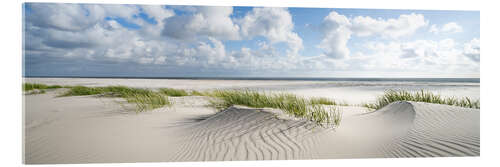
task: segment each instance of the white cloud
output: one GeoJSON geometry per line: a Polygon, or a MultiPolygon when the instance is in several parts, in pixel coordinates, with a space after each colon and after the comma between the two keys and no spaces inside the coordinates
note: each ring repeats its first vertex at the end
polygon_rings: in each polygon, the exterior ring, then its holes
{"type": "Polygon", "coordinates": [[[357,16],[351,20],[352,24],[351,30],[357,35],[360,36],[381,35],[387,37],[394,38],[398,38],[404,36],[412,35],[414,33],[420,28],[424,27],[428,25],[428,21],[426,21],[423,15],[419,14],[411,13],[413,14],[405,15],[406,14],[401,15],[396,19],[391,18],[386,20],[380,18],[376,19],[368,16],[357,16]]]}
{"type": "Polygon", "coordinates": [[[120,17],[132,22],[137,21],[132,17],[140,12],[136,6],[130,5],[104,5],[82,4],[70,4],[58,3],[54,4],[44,3],[40,3],[36,4],[28,4],[33,12],[27,18],[28,23],[41,28],[51,28],[63,31],[80,31],[94,26],[100,22],[106,17],[115,18],[120,17]]]}
{"type": "Polygon", "coordinates": [[[202,59],[207,59],[200,62],[206,62],[207,64],[205,65],[216,65],[216,64],[226,60],[226,55],[225,48],[224,44],[220,41],[214,38],[209,38],[210,42],[211,42],[212,46],[207,43],[201,42],[200,43],[197,48],[197,54],[196,56],[202,59]]]}
{"type": "MultiPolygon", "coordinates": [[[[133,17],[139,10],[138,6],[126,5],[89,5],[67,4],[30,4],[31,10],[35,13],[31,13],[27,18],[26,31],[27,45],[26,53],[32,56],[45,56],[65,58],[80,58],[91,60],[103,61],[149,63],[158,64],[164,63],[170,49],[176,45],[168,41],[162,40],[151,39],[143,35],[141,31],[129,30],[114,20],[105,19],[105,17],[116,17],[127,19],[132,22],[139,20],[133,17]],[[36,18],[43,18],[40,21],[36,18]]],[[[155,25],[142,25],[145,27],[155,25]]]]}
{"type": "Polygon", "coordinates": [[[476,38],[475,38],[470,41],[464,44],[464,52],[465,56],[466,56],[472,60],[476,62],[479,62],[480,60],[480,40],[476,38]]]}
{"type": "Polygon", "coordinates": [[[351,19],[332,11],[329,15],[325,17],[321,26],[324,36],[318,47],[324,51],[325,55],[331,58],[339,59],[348,57],[350,52],[347,46],[347,43],[351,37],[351,35],[356,35],[361,37],[372,36],[376,35],[389,38],[397,38],[414,34],[419,29],[428,25],[428,22],[423,15],[419,14],[400,15],[397,19],[380,19],[382,18],[375,19],[368,16],[358,16],[351,19]]]}
{"type": "Polygon", "coordinates": [[[87,17],[85,14],[86,10],[84,6],[71,4],[64,4],[33,4],[29,5],[33,13],[27,16],[26,20],[28,24],[32,24],[39,27],[46,28],[52,28],[60,30],[69,31],[77,31],[85,29],[90,27],[96,24],[99,20],[103,19],[104,11],[94,8],[88,8],[95,12],[91,12],[87,17]]]}
{"type": "Polygon", "coordinates": [[[364,70],[375,71],[400,71],[426,73],[449,74],[455,74],[458,72],[477,72],[478,64],[471,62],[464,53],[464,49],[452,39],[444,39],[439,41],[425,40],[418,40],[407,42],[398,42],[394,41],[385,43],[383,42],[374,42],[368,43],[367,47],[370,51],[370,53],[360,53],[361,56],[350,59],[344,61],[351,65],[351,69],[355,68],[364,70]],[[354,63],[356,62],[364,62],[362,63],[354,63]]]}
{"type": "Polygon", "coordinates": [[[156,25],[152,25],[143,21],[138,21],[137,23],[142,26],[141,27],[140,31],[142,32],[141,36],[147,36],[147,38],[161,38],[162,36],[161,34],[165,24],[164,25],[164,20],[170,17],[175,16],[175,12],[171,9],[167,9],[162,6],[158,5],[141,5],[140,7],[144,13],[148,15],[151,18],[155,20],[157,24],[156,25]]]}
{"type": "Polygon", "coordinates": [[[351,23],[346,17],[335,12],[331,12],[329,15],[324,18],[322,25],[322,29],[324,37],[318,47],[324,50],[326,56],[333,58],[346,58],[349,54],[349,50],[347,47],[347,41],[350,39],[352,32],[350,29],[351,23]]]}
{"type": "Polygon", "coordinates": [[[169,17],[171,17],[175,15],[175,13],[173,10],[164,8],[163,6],[159,5],[141,5],[141,9],[150,17],[154,18],[157,23],[163,26],[163,20],[169,17]]]}
{"type": "Polygon", "coordinates": [[[253,8],[253,10],[240,20],[237,20],[241,27],[241,35],[247,38],[252,38],[256,36],[262,36],[268,39],[272,44],[280,42],[286,42],[288,45],[292,53],[296,53],[303,48],[302,40],[297,33],[293,32],[294,24],[292,20],[292,17],[286,8],[253,8]]]}
{"type": "Polygon", "coordinates": [[[461,26],[454,22],[451,22],[446,24],[441,27],[438,27],[438,26],[434,24],[429,28],[429,32],[436,34],[445,33],[456,33],[463,32],[463,28],[461,26]]]}
{"type": "MultiPolygon", "coordinates": [[[[83,5],[91,8],[91,7],[98,8],[102,8],[100,9],[105,11],[104,15],[108,17],[119,17],[127,19],[133,19],[133,16],[139,13],[139,9],[138,6],[134,5],[119,5],[107,4],[95,5],[89,4],[91,5],[83,5]]],[[[97,12],[95,10],[93,11],[88,11],[89,13],[93,12],[97,12]]]]}
{"type": "Polygon", "coordinates": [[[156,65],[166,68],[179,69],[180,71],[191,70],[197,72],[214,70],[235,72],[240,71],[256,74],[306,73],[348,71],[383,71],[413,71],[432,70],[436,73],[447,72],[452,73],[456,70],[475,71],[479,66],[479,39],[474,39],[465,44],[458,43],[451,39],[438,41],[420,40],[405,42],[395,38],[411,35],[428,23],[422,16],[417,14],[402,15],[394,19],[374,19],[370,17],[357,17],[351,18],[332,12],[324,18],[320,29],[323,36],[318,46],[324,53],[319,55],[299,55],[299,51],[303,48],[302,38],[295,32],[292,16],[286,8],[255,8],[237,19],[231,17],[234,10],[230,7],[178,7],[184,11],[177,14],[172,10],[158,6],[51,4],[30,4],[33,12],[26,17],[25,52],[29,57],[44,59],[51,58],[68,60],[72,62],[86,60],[100,63],[119,64],[123,63],[141,65],[145,67],[156,65]],[[352,36],[363,38],[371,35],[389,42],[372,42],[362,43],[367,52],[350,51],[347,45],[352,36]],[[229,40],[251,40],[262,36],[265,40],[257,40],[255,47],[246,45],[236,49],[224,44],[229,40]],[[126,28],[113,19],[104,19],[108,17],[124,19],[141,27],[137,30],[126,28]],[[159,24],[152,24],[136,16],[141,10],[159,24]],[[285,53],[275,47],[280,42],[288,45],[285,53]]]}
{"type": "Polygon", "coordinates": [[[223,39],[236,40],[240,38],[239,35],[239,26],[233,23],[230,17],[233,11],[233,7],[211,7],[205,6],[196,8],[194,13],[185,15],[178,15],[170,17],[164,20],[165,24],[162,34],[169,37],[176,39],[185,40],[195,40],[199,36],[216,37],[214,38],[223,39]]]}

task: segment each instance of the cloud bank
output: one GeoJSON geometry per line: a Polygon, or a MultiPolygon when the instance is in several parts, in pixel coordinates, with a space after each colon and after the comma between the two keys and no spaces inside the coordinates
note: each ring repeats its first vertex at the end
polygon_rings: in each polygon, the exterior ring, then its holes
{"type": "MultiPolygon", "coordinates": [[[[321,22],[307,24],[306,28],[312,28],[315,23],[320,35],[315,43],[305,45],[303,37],[295,24],[296,19],[288,8],[269,8],[261,7],[249,8],[246,12],[237,14],[234,7],[184,6],[114,5],[69,4],[27,3],[25,7],[24,33],[26,72],[30,75],[81,75],[97,73],[104,75],[159,75],[163,76],[184,75],[238,75],[247,76],[270,75],[276,76],[287,75],[307,76],[316,74],[333,77],[332,74],[338,72],[381,72],[395,70],[421,73],[423,68],[436,72],[447,68],[446,74],[461,72],[478,73],[480,56],[479,38],[475,38],[461,44],[452,38],[433,40],[413,38],[417,32],[429,26],[429,21],[424,15],[415,13],[404,14],[391,18],[377,18],[369,16],[347,16],[333,11],[322,17],[321,22]],[[309,50],[317,49],[320,54],[310,54],[309,50]],[[364,49],[351,49],[358,44],[364,49]]],[[[428,29],[429,33],[457,33],[464,32],[463,28],[454,21],[440,26],[434,24],[428,29]]]]}

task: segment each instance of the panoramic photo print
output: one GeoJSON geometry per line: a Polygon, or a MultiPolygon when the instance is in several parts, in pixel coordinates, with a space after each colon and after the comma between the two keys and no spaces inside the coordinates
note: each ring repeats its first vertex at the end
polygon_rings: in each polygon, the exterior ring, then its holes
{"type": "Polygon", "coordinates": [[[189,6],[167,5],[42,3],[23,3],[23,159],[26,164],[118,163],[141,162],[228,161],[330,159],[364,158],[464,157],[480,155],[480,11],[322,8],[227,6],[189,6]]]}

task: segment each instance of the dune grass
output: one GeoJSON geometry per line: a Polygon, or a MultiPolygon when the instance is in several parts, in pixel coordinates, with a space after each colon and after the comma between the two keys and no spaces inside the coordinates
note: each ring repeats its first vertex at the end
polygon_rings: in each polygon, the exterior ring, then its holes
{"type": "Polygon", "coordinates": [[[194,90],[190,92],[190,95],[195,96],[207,96],[207,94],[203,92],[194,90]]]}
{"type": "Polygon", "coordinates": [[[330,105],[334,105],[338,104],[334,101],[330,99],[322,97],[318,98],[311,98],[310,100],[311,104],[317,104],[330,105]]]}
{"type": "MultiPolygon", "coordinates": [[[[272,94],[246,90],[225,90],[205,91],[201,92],[196,90],[188,91],[180,89],[166,88],[161,88],[157,91],[153,91],[148,89],[132,88],[121,86],[92,87],[78,86],[70,86],[50,85],[30,83],[23,83],[23,91],[41,90],[34,93],[45,93],[45,89],[69,88],[69,90],[59,96],[71,96],[98,95],[106,97],[119,97],[124,98],[127,102],[136,104],[137,108],[136,112],[141,112],[158,108],[165,106],[171,106],[172,104],[168,97],[193,96],[204,96],[215,97],[215,100],[211,100],[211,104],[218,109],[222,109],[227,108],[233,105],[241,105],[258,108],[274,108],[283,110],[286,113],[295,117],[302,118],[315,122],[320,125],[330,125],[339,126],[341,119],[341,115],[337,108],[329,105],[342,106],[346,106],[350,104],[337,102],[334,100],[322,97],[306,99],[293,94],[285,93],[276,93],[272,94]]],[[[400,101],[410,101],[443,104],[463,107],[480,109],[480,104],[479,100],[473,100],[467,97],[462,98],[448,97],[443,97],[424,90],[416,91],[394,90],[387,90],[383,95],[379,97],[375,103],[366,103],[361,106],[373,109],[379,109],[393,102],[400,101]]]]}
{"type": "Polygon", "coordinates": [[[23,83],[23,91],[29,91],[37,89],[39,90],[52,89],[63,88],[63,86],[57,85],[48,85],[44,84],[30,83],[23,83]]]}
{"type": "Polygon", "coordinates": [[[439,104],[443,104],[462,107],[480,109],[480,100],[473,100],[467,97],[462,98],[448,97],[442,97],[431,92],[425,91],[423,90],[411,92],[413,91],[397,90],[388,90],[383,95],[379,97],[375,103],[369,103],[362,105],[365,107],[375,109],[379,109],[393,102],[398,101],[409,101],[422,102],[439,104]]]}
{"type": "Polygon", "coordinates": [[[283,93],[273,94],[269,94],[246,90],[217,90],[210,93],[208,95],[219,99],[211,102],[217,108],[227,108],[233,105],[241,105],[258,108],[274,108],[283,110],[286,113],[295,117],[302,118],[312,121],[320,125],[330,125],[339,126],[341,117],[341,114],[337,110],[337,108],[331,107],[328,109],[316,103],[312,103],[307,99],[291,94],[283,93]]]}
{"type": "Polygon", "coordinates": [[[168,96],[178,97],[183,96],[189,96],[190,94],[186,91],[181,89],[165,88],[161,88],[160,87],[159,92],[164,94],[168,96]]]}
{"type": "Polygon", "coordinates": [[[314,97],[309,99],[311,104],[315,104],[328,105],[347,106],[348,106],[350,105],[344,102],[339,102],[328,98],[322,97],[314,97]]]}
{"type": "Polygon", "coordinates": [[[136,104],[136,112],[141,112],[158,108],[162,107],[166,105],[169,106],[172,104],[166,96],[162,93],[153,91],[148,89],[132,88],[121,86],[94,87],[75,86],[71,88],[66,92],[59,96],[72,96],[95,95],[101,95],[105,97],[120,97],[126,99],[127,102],[136,104]]]}
{"type": "Polygon", "coordinates": [[[173,103],[169,101],[168,97],[166,97],[160,94],[155,92],[150,91],[147,93],[139,93],[135,94],[133,93],[128,95],[124,97],[127,101],[127,102],[136,104],[137,108],[136,107],[136,112],[140,112],[144,111],[151,110],[158,108],[160,108],[166,105],[169,106],[173,103]]]}

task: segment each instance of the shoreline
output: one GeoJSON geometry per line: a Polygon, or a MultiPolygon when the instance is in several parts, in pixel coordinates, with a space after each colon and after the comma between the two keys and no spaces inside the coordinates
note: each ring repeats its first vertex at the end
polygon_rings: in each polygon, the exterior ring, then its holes
{"type": "Polygon", "coordinates": [[[412,78],[398,77],[400,78],[382,77],[378,78],[374,77],[356,77],[352,78],[340,77],[146,77],[124,76],[118,76],[114,77],[106,76],[99,77],[101,76],[23,76],[23,78],[76,78],[99,79],[165,79],[178,80],[176,79],[185,80],[245,80],[268,81],[361,81],[384,82],[388,82],[392,81],[397,82],[443,82],[476,83],[480,83],[480,78],[470,78],[466,77],[460,78],[449,77],[439,78],[428,78],[424,77],[420,78],[412,78]]]}

